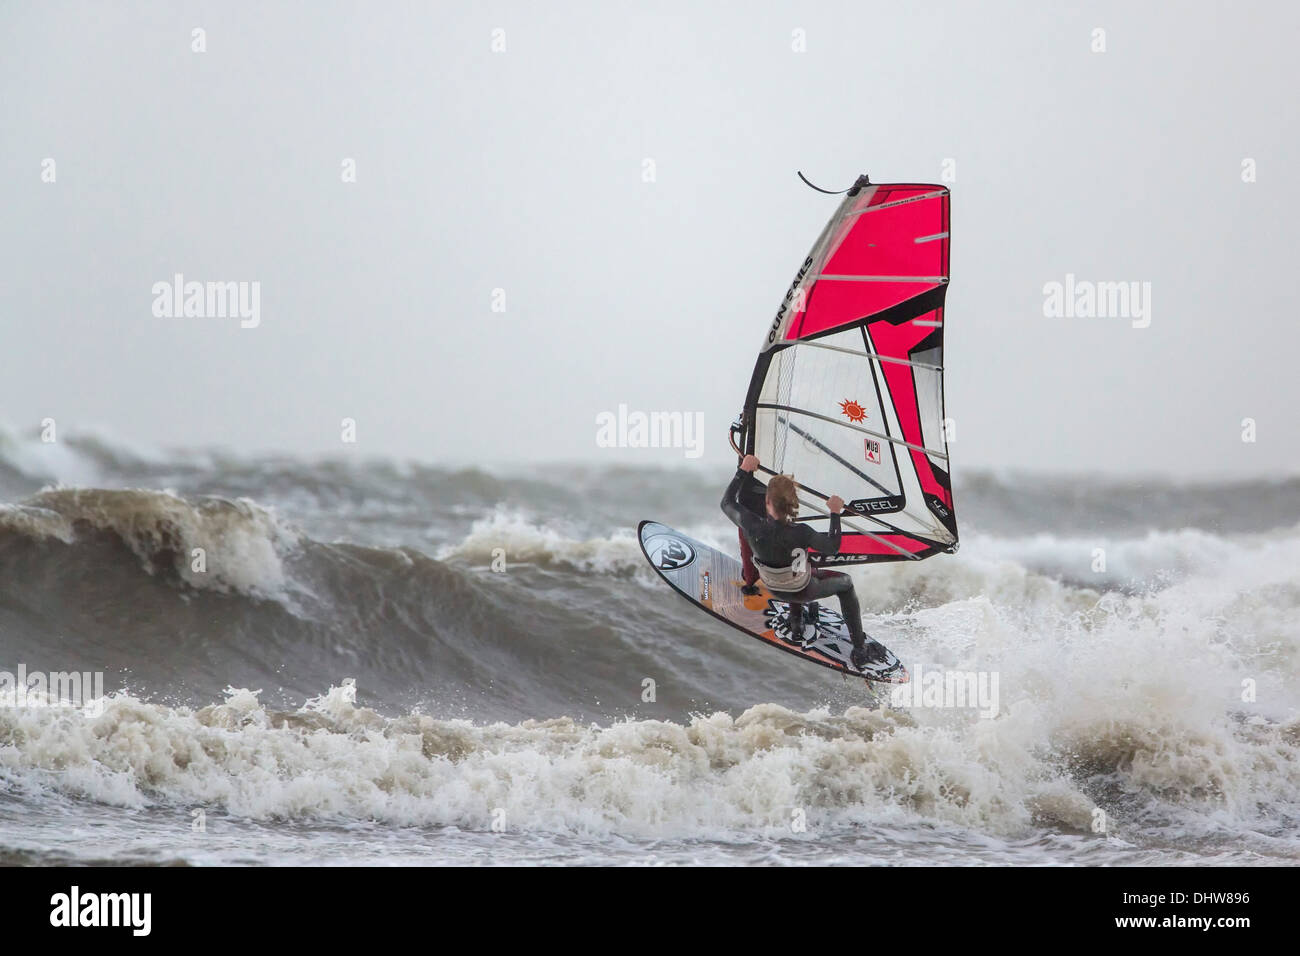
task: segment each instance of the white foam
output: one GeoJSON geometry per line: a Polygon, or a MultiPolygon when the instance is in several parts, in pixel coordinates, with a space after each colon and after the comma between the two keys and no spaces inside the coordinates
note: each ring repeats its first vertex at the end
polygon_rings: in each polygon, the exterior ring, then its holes
{"type": "MultiPolygon", "coordinates": [[[[565,718],[484,725],[412,714],[392,719],[355,704],[351,686],[336,687],[292,714],[268,711],[252,690],[231,689],[224,702],[197,710],[167,707],[124,695],[112,696],[98,719],[44,710],[0,709],[0,771],[20,784],[115,806],[173,805],[203,807],[257,820],[371,820],[400,824],[437,824],[487,832],[496,823],[517,831],[651,838],[793,837],[796,814],[811,828],[926,822],[1011,838],[1041,825],[1086,833],[1098,803],[1071,771],[1090,761],[1144,798],[1145,826],[1153,804],[1186,832],[1198,819],[1251,827],[1269,814],[1295,813],[1300,772],[1293,757],[1298,723],[1236,725],[1215,714],[1202,689],[1183,684],[1184,671],[1155,668],[1122,684],[1096,654],[1083,650],[1034,681],[1034,653],[1001,720],[942,724],[891,711],[796,712],[774,704],[760,704],[735,717],[720,712],[681,724],[650,719],[587,727],[565,718]]],[[[1111,826],[1122,839],[1126,824],[1122,801],[1114,801],[1111,826]]]]}
{"type": "Polygon", "coordinates": [[[0,425],[0,460],[27,478],[44,483],[81,486],[92,486],[100,482],[101,472],[96,464],[65,441],[42,442],[38,433],[23,436],[0,425]]]}
{"type": "Polygon", "coordinates": [[[493,561],[498,549],[503,549],[506,562],[558,566],[586,572],[605,573],[629,573],[644,562],[635,534],[626,531],[593,538],[576,538],[554,524],[538,523],[522,511],[501,506],[488,516],[475,521],[468,535],[458,544],[442,548],[438,554],[439,560],[458,559],[475,564],[487,565],[493,561]]]}

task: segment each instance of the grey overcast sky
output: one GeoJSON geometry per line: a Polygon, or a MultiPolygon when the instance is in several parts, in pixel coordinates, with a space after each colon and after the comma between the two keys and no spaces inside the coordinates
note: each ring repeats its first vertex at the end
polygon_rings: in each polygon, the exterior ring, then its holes
{"type": "Polygon", "coordinates": [[[838,201],[803,187],[794,170],[835,189],[867,171],[876,182],[952,180],[952,274],[946,325],[947,408],[956,425],[953,466],[1244,476],[1298,471],[1295,286],[1298,4],[1131,2],[772,3],[0,2],[0,426],[25,432],[51,416],[65,433],[91,427],[148,446],[387,456],[456,464],[548,459],[689,464],[680,450],[599,449],[597,413],[629,408],[703,413],[706,465],[730,464],[723,432],[739,406],[760,341],[798,264],[838,201]],[[261,283],[261,325],[241,330],[238,319],[154,317],[152,285],[173,277],[261,283]],[[1045,318],[1044,285],[1072,274],[1081,280],[1150,282],[1150,327],[1122,318],[1045,318]],[[340,444],[342,418],[358,421],[356,448],[340,444]],[[1241,441],[1243,418],[1257,420],[1257,442],[1241,441]],[[505,290],[505,312],[493,312],[493,289],[505,290]],[[343,182],[344,161],[355,160],[356,182],[343,182]]]}

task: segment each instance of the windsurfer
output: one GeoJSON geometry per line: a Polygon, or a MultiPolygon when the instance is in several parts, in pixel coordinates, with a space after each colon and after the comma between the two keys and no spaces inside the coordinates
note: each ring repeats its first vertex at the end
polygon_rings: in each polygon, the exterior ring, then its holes
{"type": "Polygon", "coordinates": [[[838,553],[841,541],[840,514],[845,506],[840,496],[829,497],[830,525],[827,532],[817,532],[807,525],[793,522],[798,510],[797,484],[786,475],[774,475],[767,486],[761,510],[756,506],[754,486],[763,487],[753,476],[760,463],[754,455],[746,455],[721,500],[722,511],[739,527],[743,549],[751,551],[751,561],[746,564],[746,585],[754,584],[749,577],[750,564],[776,599],[790,603],[789,626],[792,641],[804,643],[804,604],[834,595],[839,598],[842,614],[853,641],[851,661],[859,670],[886,657],[883,647],[866,636],[861,623],[861,613],[851,579],[843,573],[813,567],[808,552],[813,549],[824,554],[838,553]]]}

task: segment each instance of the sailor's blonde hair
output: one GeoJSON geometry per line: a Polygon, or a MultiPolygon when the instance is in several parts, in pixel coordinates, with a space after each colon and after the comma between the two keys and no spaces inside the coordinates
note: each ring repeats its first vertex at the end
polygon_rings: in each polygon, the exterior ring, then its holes
{"type": "Polygon", "coordinates": [[[790,475],[778,474],[771,478],[767,486],[766,501],[771,508],[782,520],[791,521],[797,516],[799,507],[798,494],[798,487],[790,475]]]}

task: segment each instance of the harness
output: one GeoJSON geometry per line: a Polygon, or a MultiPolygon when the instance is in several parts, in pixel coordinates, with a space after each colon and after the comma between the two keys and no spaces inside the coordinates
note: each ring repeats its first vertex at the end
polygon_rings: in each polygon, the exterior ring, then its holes
{"type": "Polygon", "coordinates": [[[802,570],[796,571],[793,563],[789,565],[778,567],[766,565],[754,557],[753,563],[764,583],[770,591],[792,593],[800,591],[808,585],[812,579],[812,565],[804,558],[802,570]]]}

